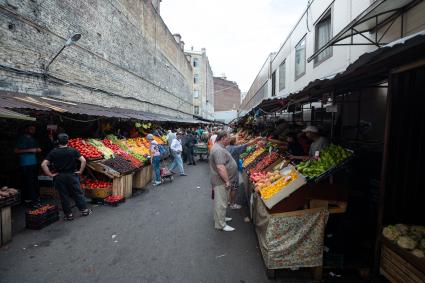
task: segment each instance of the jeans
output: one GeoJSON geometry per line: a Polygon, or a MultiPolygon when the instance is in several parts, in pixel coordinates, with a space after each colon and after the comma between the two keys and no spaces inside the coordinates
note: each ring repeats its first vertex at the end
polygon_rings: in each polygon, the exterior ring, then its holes
{"type": "Polygon", "coordinates": [[[54,177],[54,184],[55,188],[58,192],[60,197],[63,211],[65,215],[71,214],[71,210],[69,200],[69,196],[75,201],[76,205],[80,211],[84,210],[87,208],[85,199],[82,191],[80,187],[80,181],[78,176],[72,173],[62,173],[54,177]]]}
{"type": "Polygon", "coordinates": [[[183,162],[182,158],[181,153],[178,153],[174,152],[173,155],[174,158],[172,163],[170,165],[169,170],[173,171],[177,166],[178,169],[180,174],[184,174],[183,162]]]}
{"type": "Polygon", "coordinates": [[[155,181],[157,182],[161,182],[160,167],[160,156],[154,156],[152,160],[152,164],[154,173],[155,181]]]}
{"type": "Polygon", "coordinates": [[[23,166],[21,167],[23,182],[24,187],[23,188],[23,194],[24,200],[35,202],[39,200],[39,195],[38,174],[38,166],[36,165],[32,165],[28,166],[23,166]]]}

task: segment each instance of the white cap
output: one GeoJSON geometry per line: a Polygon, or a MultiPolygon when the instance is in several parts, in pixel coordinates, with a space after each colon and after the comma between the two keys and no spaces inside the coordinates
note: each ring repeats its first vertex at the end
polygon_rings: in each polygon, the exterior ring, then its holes
{"type": "Polygon", "coordinates": [[[148,134],[146,138],[148,139],[146,140],[153,140],[154,138],[152,134],[148,134]]]}
{"type": "Polygon", "coordinates": [[[302,131],[305,132],[319,133],[319,131],[317,127],[313,126],[308,126],[302,131]]]}

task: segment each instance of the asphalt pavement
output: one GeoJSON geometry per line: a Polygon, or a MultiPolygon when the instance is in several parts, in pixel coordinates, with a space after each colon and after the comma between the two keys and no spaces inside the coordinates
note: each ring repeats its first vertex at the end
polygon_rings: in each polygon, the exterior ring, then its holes
{"type": "Polygon", "coordinates": [[[245,223],[244,219],[248,214],[246,208],[239,210],[229,210],[228,216],[234,218],[229,224],[236,228],[235,232],[215,231],[213,224],[213,214],[207,162],[198,162],[197,166],[186,166],[187,177],[176,176],[173,182],[156,187],[150,186],[118,207],[92,206],[94,213],[88,217],[78,217],[72,222],[59,221],[39,231],[26,230],[23,226],[23,210],[14,209],[14,232],[13,241],[0,249],[0,282],[167,282],[310,282],[309,272],[279,272],[277,280],[271,281],[267,279],[252,223],[245,223]]]}

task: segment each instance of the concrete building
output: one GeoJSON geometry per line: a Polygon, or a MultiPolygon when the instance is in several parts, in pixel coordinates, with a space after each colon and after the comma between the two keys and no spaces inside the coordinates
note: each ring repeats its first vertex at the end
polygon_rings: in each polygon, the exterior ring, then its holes
{"type": "Polygon", "coordinates": [[[0,0],[0,90],[12,91],[66,100],[147,111],[181,117],[192,118],[193,106],[192,97],[193,79],[192,68],[183,51],[183,45],[178,44],[160,16],[160,0],[139,0],[135,1],[119,0],[110,1],[56,0],[35,1],[27,0],[0,0]],[[81,33],[81,38],[75,45],[66,47],[46,71],[45,66],[64,44],[67,38],[74,33],[81,33]]]}
{"type": "Polygon", "coordinates": [[[241,98],[241,92],[236,82],[227,80],[224,74],[220,77],[214,77],[214,114],[215,120],[222,122],[227,123],[234,119],[238,117],[239,109],[241,98]]]}
{"type": "MultiPolygon", "coordinates": [[[[275,97],[286,97],[301,90],[311,82],[319,79],[330,78],[343,71],[363,54],[372,51],[400,38],[410,35],[425,29],[425,2],[409,0],[378,0],[374,1],[366,0],[312,0],[297,23],[285,40],[278,51],[269,55],[252,84],[247,94],[243,99],[241,108],[248,111],[265,99],[275,97]]],[[[382,103],[382,96],[375,96],[376,101],[369,101],[370,108],[382,103]]]]}
{"type": "Polygon", "coordinates": [[[201,117],[207,119],[214,120],[214,84],[213,75],[208,58],[206,54],[206,49],[202,47],[201,51],[196,51],[192,49],[190,50],[185,50],[186,55],[192,66],[193,70],[193,114],[201,117]]]}

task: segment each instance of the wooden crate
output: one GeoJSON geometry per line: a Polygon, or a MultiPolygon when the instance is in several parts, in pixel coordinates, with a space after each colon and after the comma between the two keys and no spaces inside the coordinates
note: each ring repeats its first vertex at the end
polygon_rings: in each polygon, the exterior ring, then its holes
{"type": "Polygon", "coordinates": [[[11,206],[7,206],[5,207],[0,208],[0,246],[2,246],[6,244],[12,240],[12,236],[11,215],[11,206]]]}
{"type": "Polygon", "coordinates": [[[380,273],[385,277],[391,282],[396,283],[400,282],[425,283],[425,274],[424,270],[425,264],[425,259],[421,259],[417,258],[413,255],[409,254],[409,252],[400,248],[396,245],[385,239],[384,239],[381,250],[380,273]]]}
{"type": "Polygon", "coordinates": [[[149,165],[145,167],[146,169],[146,179],[148,184],[152,181],[153,175],[153,166],[151,165],[149,165]]]}
{"type": "Polygon", "coordinates": [[[133,187],[139,189],[145,188],[147,184],[149,184],[151,180],[151,178],[148,178],[148,171],[152,169],[150,169],[146,166],[134,173],[133,178],[133,187]]]}
{"type": "Polygon", "coordinates": [[[340,201],[320,200],[312,199],[309,204],[310,208],[318,208],[323,207],[328,208],[329,213],[333,214],[344,213],[346,212],[347,206],[347,202],[340,201]]]}
{"type": "Polygon", "coordinates": [[[112,191],[112,195],[121,195],[125,197],[125,198],[129,198],[132,196],[132,192],[133,184],[132,185],[133,178],[133,174],[128,174],[130,175],[126,175],[119,177],[113,179],[112,191]]]}

